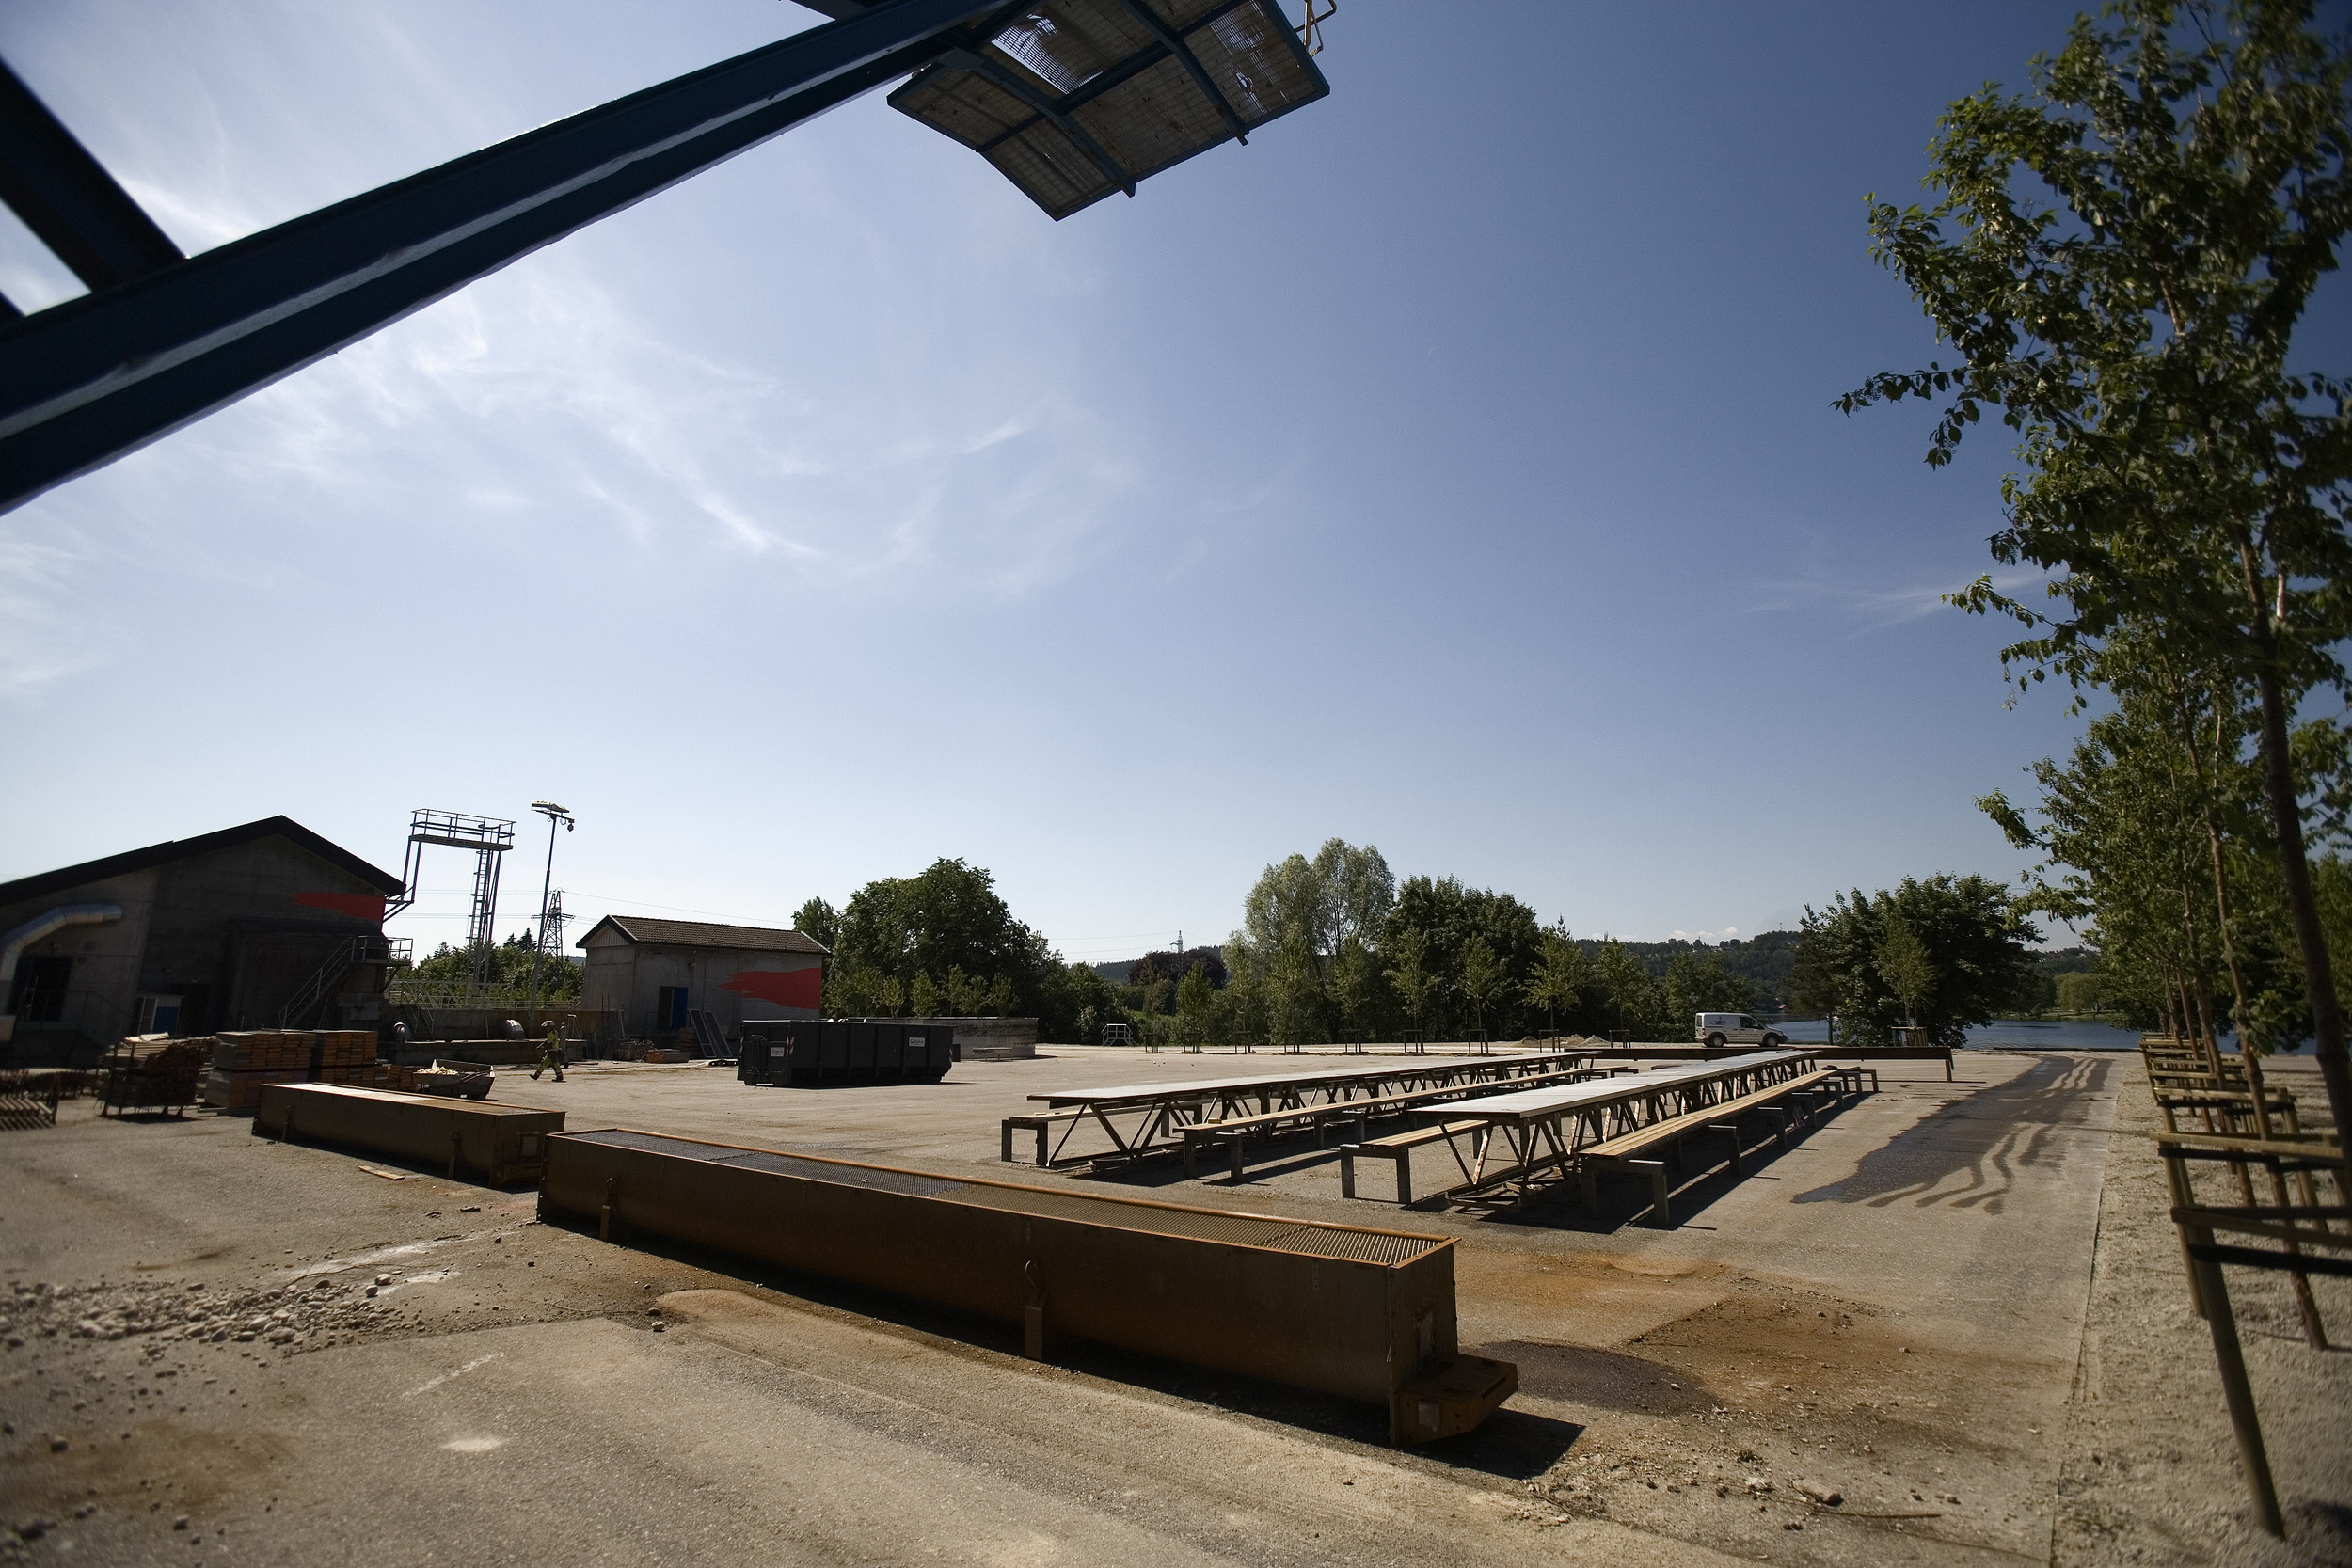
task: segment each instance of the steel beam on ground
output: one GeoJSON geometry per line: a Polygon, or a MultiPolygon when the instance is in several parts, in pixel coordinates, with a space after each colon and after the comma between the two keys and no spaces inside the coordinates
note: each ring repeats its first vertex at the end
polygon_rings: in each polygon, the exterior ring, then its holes
{"type": "Polygon", "coordinates": [[[871,8],[567,119],[123,284],[0,326],[0,511],[122,455],[310,364],[538,248],[922,66],[960,40],[954,29],[1001,8],[997,0],[889,0],[871,8]]]}

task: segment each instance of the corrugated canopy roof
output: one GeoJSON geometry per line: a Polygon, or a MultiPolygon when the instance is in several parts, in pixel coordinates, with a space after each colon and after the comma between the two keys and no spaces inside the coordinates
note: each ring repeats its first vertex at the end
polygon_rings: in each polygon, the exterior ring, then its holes
{"type": "Polygon", "coordinates": [[[1057,220],[1165,168],[1327,94],[1330,89],[1276,0],[1045,0],[1017,8],[985,46],[955,50],[891,94],[890,104],[975,149],[1057,220]]]}
{"type": "Polygon", "coordinates": [[[575,943],[583,948],[596,934],[610,926],[632,942],[760,951],[777,951],[829,956],[829,950],[810,937],[796,930],[639,917],[608,915],[575,943]]]}

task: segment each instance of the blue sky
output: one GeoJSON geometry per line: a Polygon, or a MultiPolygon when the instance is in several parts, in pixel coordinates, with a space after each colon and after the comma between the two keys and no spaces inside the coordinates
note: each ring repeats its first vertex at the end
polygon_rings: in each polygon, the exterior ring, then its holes
{"type": "MultiPolygon", "coordinates": [[[[784,923],[802,900],[961,855],[1071,957],[1101,960],[1226,931],[1262,866],[1334,835],[1378,845],[1393,867],[1509,890],[1581,934],[1754,933],[1844,889],[1946,868],[2014,876],[2019,861],[1969,803],[2075,733],[2051,697],[2004,711],[1995,627],[1936,603],[1986,568],[2007,444],[1991,432],[1951,470],[1927,469],[1921,413],[1835,414],[1838,391],[1933,353],[1925,321],[1867,255],[1864,194],[1911,197],[1943,103],[2059,44],[2072,6],[1348,4],[1327,31],[1331,98],[1057,226],[974,155],[869,97],[556,245],[233,408],[0,519],[0,718],[10,733],[3,878],[282,812],[389,867],[416,805],[519,816],[540,797],[579,813],[556,863],[571,909],[784,923]]],[[[786,2],[18,0],[0,10],[0,51],[187,249],[204,248],[818,22],[786,2]]],[[[0,219],[0,292],[31,309],[73,292],[34,242],[0,219]]],[[[466,866],[446,850],[402,929],[426,945],[461,934],[466,866]]],[[[508,874],[502,931],[535,911],[541,838],[508,874]]],[[[2334,315],[2313,339],[2340,371],[2345,335],[2334,315]]]]}

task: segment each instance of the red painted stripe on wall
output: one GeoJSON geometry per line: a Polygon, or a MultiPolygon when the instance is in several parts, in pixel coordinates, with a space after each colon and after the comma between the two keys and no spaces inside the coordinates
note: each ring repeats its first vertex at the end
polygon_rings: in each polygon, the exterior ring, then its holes
{"type": "Polygon", "coordinates": [[[788,972],[762,971],[737,972],[723,983],[721,989],[749,998],[787,1006],[812,1009],[821,1006],[822,968],[815,966],[788,972]]]}
{"type": "Polygon", "coordinates": [[[322,892],[298,892],[292,895],[293,901],[299,906],[320,909],[379,923],[385,918],[387,898],[383,895],[322,892]]]}

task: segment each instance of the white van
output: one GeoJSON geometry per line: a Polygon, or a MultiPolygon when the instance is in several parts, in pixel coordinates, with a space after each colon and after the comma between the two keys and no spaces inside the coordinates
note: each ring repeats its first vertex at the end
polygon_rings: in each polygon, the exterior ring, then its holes
{"type": "Polygon", "coordinates": [[[1768,1049],[1785,1044],[1786,1037],[1747,1014],[1702,1012],[1696,1015],[1695,1039],[1708,1047],[1721,1047],[1732,1044],[1759,1045],[1768,1049]]]}

